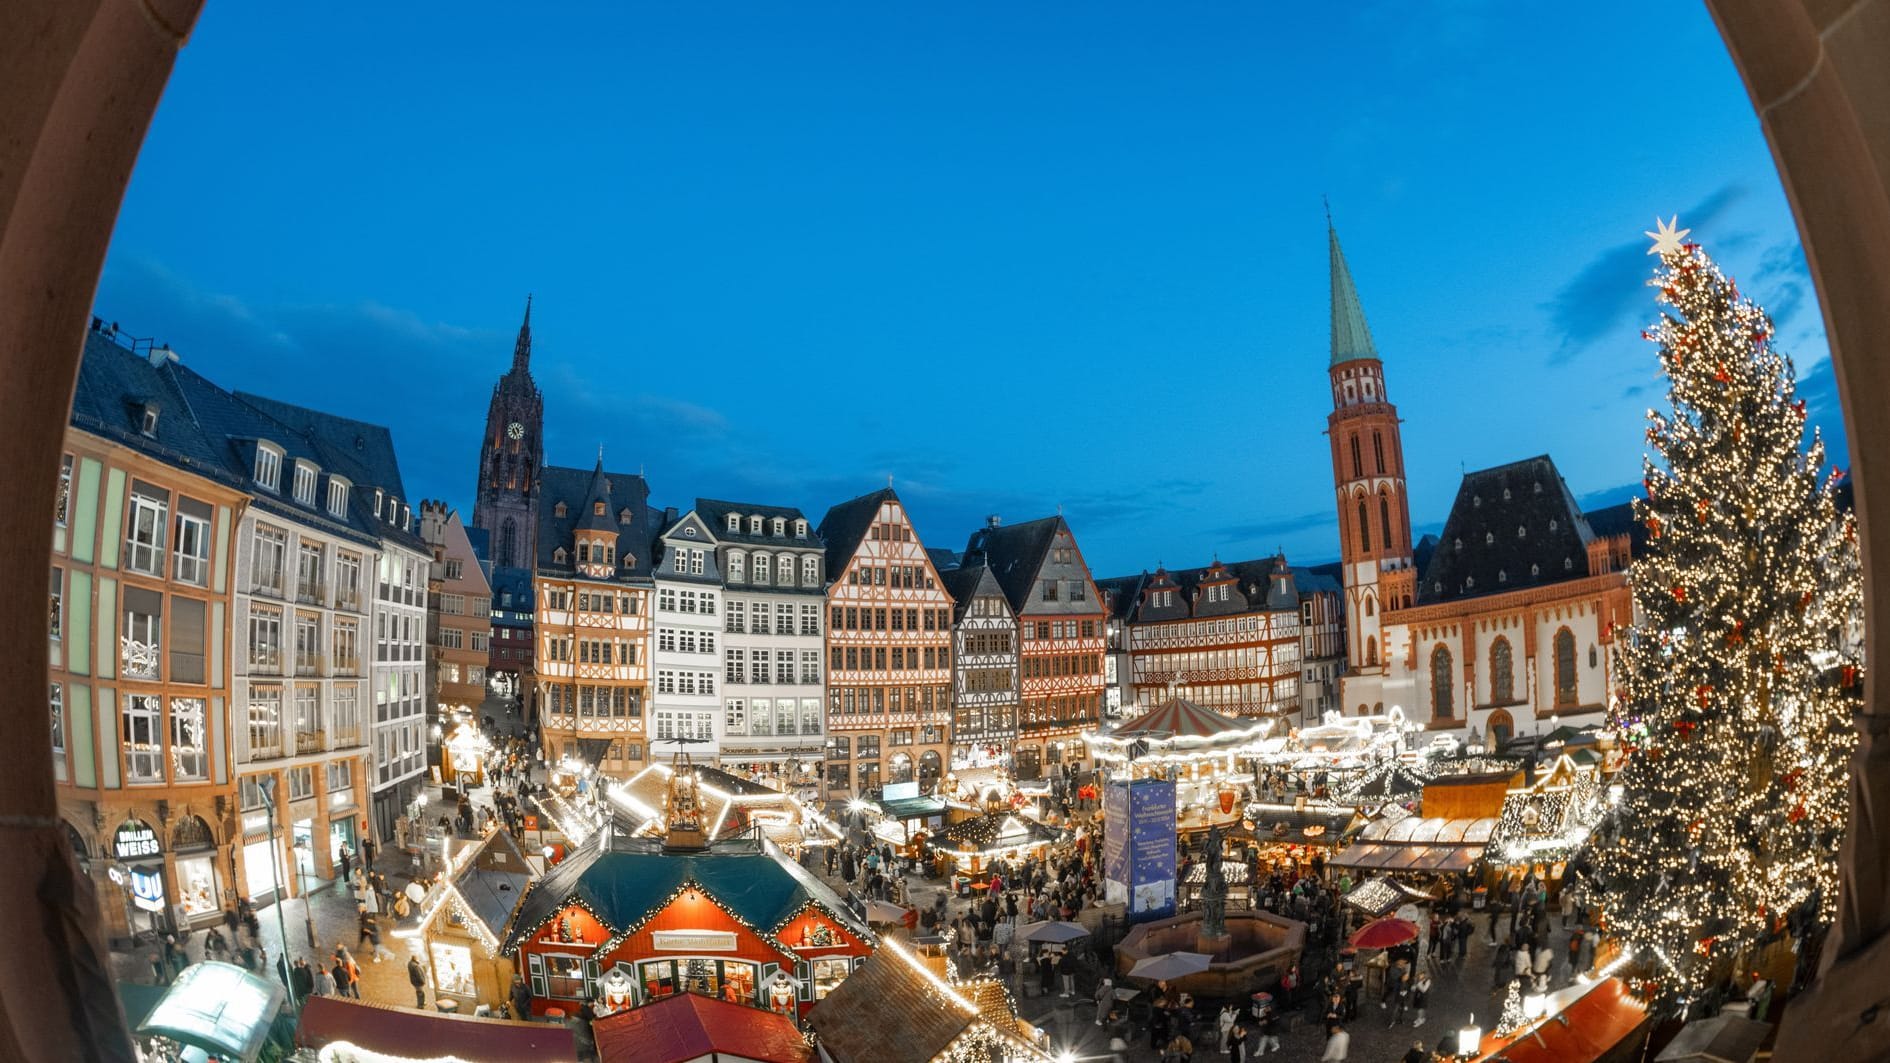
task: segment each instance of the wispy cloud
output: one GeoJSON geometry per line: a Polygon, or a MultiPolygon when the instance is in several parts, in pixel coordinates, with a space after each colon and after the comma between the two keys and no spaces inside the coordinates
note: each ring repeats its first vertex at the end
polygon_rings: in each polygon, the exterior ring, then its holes
{"type": "MultiPolygon", "coordinates": [[[[1554,334],[1561,340],[1547,361],[1551,366],[1563,364],[1600,339],[1630,327],[1637,314],[1644,315],[1647,301],[1643,285],[1649,270],[1646,241],[1637,239],[1605,249],[1585,266],[1544,305],[1554,334]]],[[[1717,189],[1692,209],[1680,214],[1681,224],[1703,230],[1744,194],[1744,187],[1734,184],[1717,189]]]]}

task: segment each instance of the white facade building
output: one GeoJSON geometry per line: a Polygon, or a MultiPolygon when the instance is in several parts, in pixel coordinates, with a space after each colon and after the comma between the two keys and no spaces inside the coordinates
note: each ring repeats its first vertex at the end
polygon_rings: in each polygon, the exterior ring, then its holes
{"type": "Polygon", "coordinates": [[[651,718],[649,725],[653,759],[680,750],[712,762],[717,753],[716,721],[721,705],[720,689],[722,682],[720,580],[713,538],[694,512],[675,520],[659,538],[661,557],[654,572],[655,609],[653,619],[651,718]]]}
{"type": "Polygon", "coordinates": [[[717,736],[723,766],[736,770],[794,763],[790,784],[812,784],[814,768],[822,761],[824,738],[824,545],[799,509],[698,498],[692,514],[709,537],[722,587],[722,686],[717,736]]]}

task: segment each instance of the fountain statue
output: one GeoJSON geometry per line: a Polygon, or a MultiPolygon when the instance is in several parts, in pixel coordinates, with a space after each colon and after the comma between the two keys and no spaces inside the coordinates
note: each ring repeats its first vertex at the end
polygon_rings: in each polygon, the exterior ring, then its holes
{"type": "Polygon", "coordinates": [[[1225,922],[1226,903],[1228,888],[1222,865],[1223,857],[1223,842],[1220,829],[1217,824],[1209,830],[1206,840],[1205,879],[1201,896],[1202,921],[1198,936],[1199,951],[1212,956],[1221,956],[1231,943],[1225,922]]]}

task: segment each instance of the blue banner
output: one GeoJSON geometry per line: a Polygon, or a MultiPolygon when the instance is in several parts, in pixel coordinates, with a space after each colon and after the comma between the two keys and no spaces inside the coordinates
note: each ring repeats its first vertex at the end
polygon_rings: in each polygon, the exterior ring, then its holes
{"type": "Polygon", "coordinates": [[[1177,849],[1175,785],[1162,780],[1111,781],[1104,793],[1104,834],[1102,852],[1106,902],[1125,904],[1130,921],[1137,922],[1163,918],[1175,914],[1177,849]]]}

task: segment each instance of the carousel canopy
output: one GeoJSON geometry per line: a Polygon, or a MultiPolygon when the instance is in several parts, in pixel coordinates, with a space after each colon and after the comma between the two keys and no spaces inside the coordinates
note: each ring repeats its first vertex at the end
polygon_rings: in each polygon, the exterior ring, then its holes
{"type": "Polygon", "coordinates": [[[1120,736],[1142,733],[1172,737],[1212,738],[1233,732],[1246,732],[1256,727],[1256,721],[1227,716],[1180,698],[1174,698],[1142,715],[1124,722],[1112,734],[1120,736]]]}
{"type": "Polygon", "coordinates": [[[1258,753],[1277,723],[1273,718],[1239,718],[1227,716],[1177,697],[1106,732],[1086,732],[1084,739],[1099,760],[1121,762],[1146,759],[1152,761],[1211,760],[1258,753]]]}

